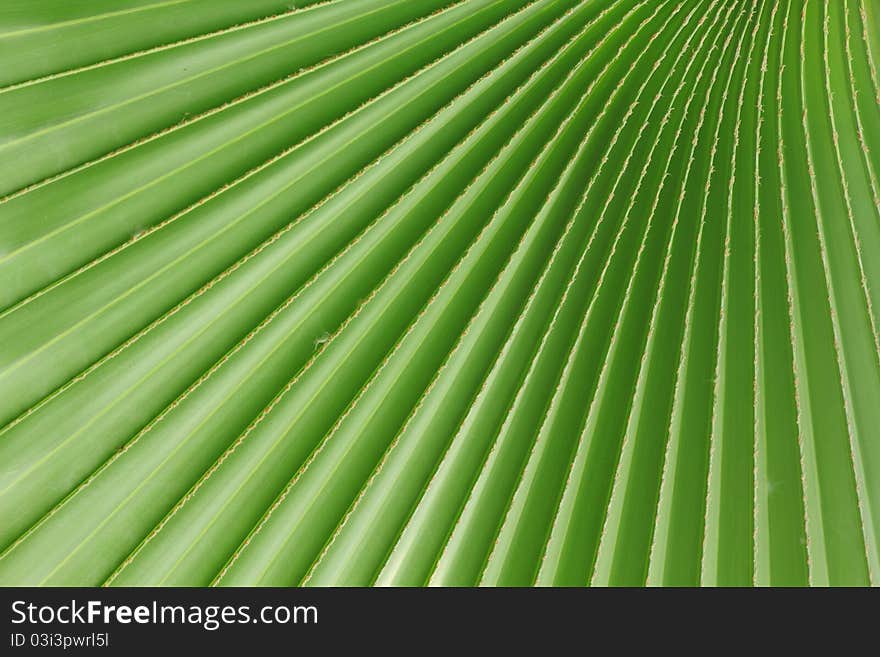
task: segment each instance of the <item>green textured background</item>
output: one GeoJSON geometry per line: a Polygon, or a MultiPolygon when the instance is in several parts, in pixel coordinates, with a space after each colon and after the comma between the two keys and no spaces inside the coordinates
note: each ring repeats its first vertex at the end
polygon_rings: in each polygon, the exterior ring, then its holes
{"type": "Polygon", "coordinates": [[[880,585],[880,2],[876,0],[248,0],[2,0],[0,15],[0,585],[880,585]]]}

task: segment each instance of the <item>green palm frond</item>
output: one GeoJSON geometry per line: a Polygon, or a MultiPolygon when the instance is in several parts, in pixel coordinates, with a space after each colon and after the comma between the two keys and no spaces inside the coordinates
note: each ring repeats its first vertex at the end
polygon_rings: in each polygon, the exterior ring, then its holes
{"type": "Polygon", "coordinates": [[[6,0],[0,8],[0,581],[7,585],[879,585],[880,577],[880,7],[873,0],[264,0],[6,0]]]}

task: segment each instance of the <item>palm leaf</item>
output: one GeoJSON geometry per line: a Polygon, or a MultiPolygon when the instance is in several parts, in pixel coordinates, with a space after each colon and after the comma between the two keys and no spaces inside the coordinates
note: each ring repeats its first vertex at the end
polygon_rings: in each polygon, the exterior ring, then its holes
{"type": "Polygon", "coordinates": [[[337,0],[306,2],[208,0],[6,0],[0,14],[0,376],[0,583],[16,585],[880,585],[880,379],[880,10],[872,0],[337,0]]]}

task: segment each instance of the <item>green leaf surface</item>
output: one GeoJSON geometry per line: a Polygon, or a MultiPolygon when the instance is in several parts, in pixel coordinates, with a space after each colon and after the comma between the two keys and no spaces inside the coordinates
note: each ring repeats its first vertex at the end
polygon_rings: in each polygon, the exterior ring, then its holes
{"type": "Polygon", "coordinates": [[[353,585],[618,586],[880,585],[880,10],[874,0],[339,0],[305,2],[206,0],[8,0],[0,11],[0,584],[236,586],[353,585]]]}

